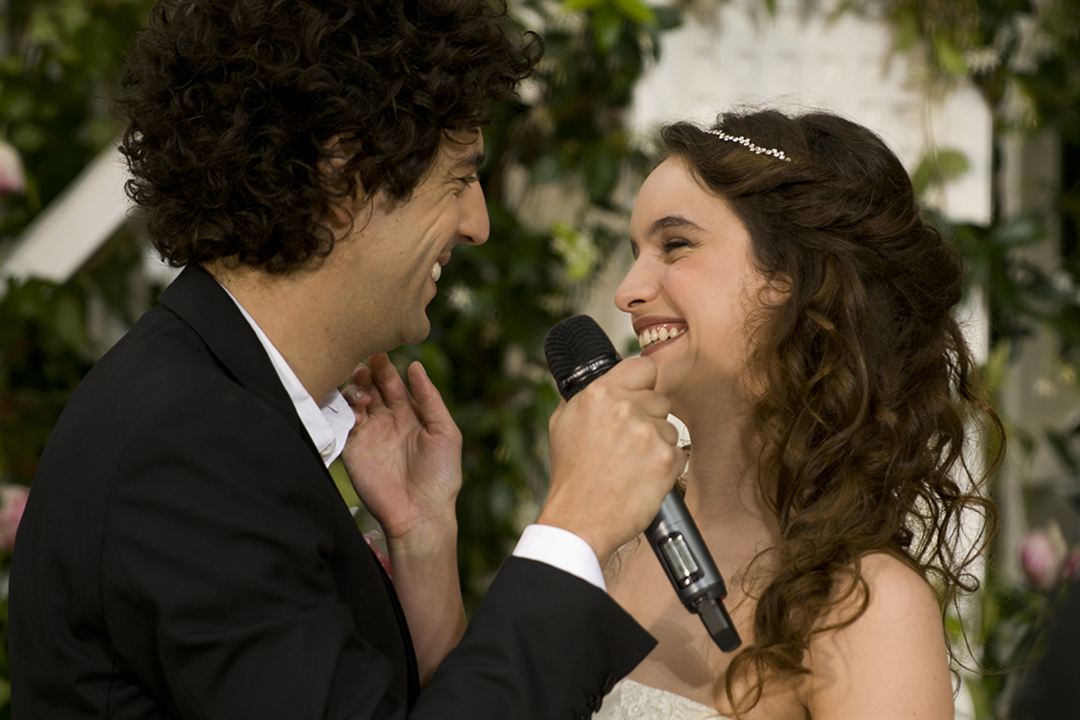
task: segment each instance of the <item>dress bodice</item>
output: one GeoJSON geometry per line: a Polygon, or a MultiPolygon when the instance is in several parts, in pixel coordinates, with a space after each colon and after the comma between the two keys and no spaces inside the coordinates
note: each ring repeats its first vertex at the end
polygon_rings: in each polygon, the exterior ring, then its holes
{"type": "Polygon", "coordinates": [[[623,679],[614,686],[612,690],[604,699],[600,710],[593,716],[593,720],[727,720],[714,709],[694,701],[682,695],[644,685],[628,679],[623,679]]]}

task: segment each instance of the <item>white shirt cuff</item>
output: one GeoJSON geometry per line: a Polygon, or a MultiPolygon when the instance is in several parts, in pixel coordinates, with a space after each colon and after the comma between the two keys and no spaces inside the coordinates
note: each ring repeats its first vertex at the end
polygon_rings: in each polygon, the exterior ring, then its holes
{"type": "Polygon", "coordinates": [[[569,531],[553,526],[538,524],[533,524],[526,527],[513,552],[514,556],[545,563],[578,577],[606,592],[606,585],[598,559],[591,547],[584,539],[569,531]]]}

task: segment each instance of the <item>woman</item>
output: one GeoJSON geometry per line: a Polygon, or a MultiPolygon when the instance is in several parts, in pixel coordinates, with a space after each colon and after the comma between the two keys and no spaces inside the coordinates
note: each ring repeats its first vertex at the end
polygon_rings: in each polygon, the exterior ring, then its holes
{"type": "Polygon", "coordinates": [[[657,389],[666,395],[693,439],[685,476],[685,499],[730,588],[726,603],[744,641],[737,653],[722,654],[675,597],[646,542],[628,545],[607,571],[610,593],[660,640],[658,646],[605,701],[596,718],[860,718],[947,718],[953,715],[953,695],[942,609],[957,593],[977,585],[965,571],[993,527],[992,505],[977,493],[984,476],[966,466],[960,451],[982,427],[994,433],[992,469],[1000,456],[1000,422],[978,393],[974,363],[951,311],[962,297],[960,259],[920,217],[910,180],[901,164],[877,136],[857,124],[823,112],[793,117],[765,111],[723,115],[712,131],[679,122],[661,133],[668,155],[643,184],[631,218],[632,267],[616,292],[616,305],[630,315],[643,349],[658,367],[657,389]],[[979,538],[963,540],[961,522],[971,511],[978,516],[979,538]]]}

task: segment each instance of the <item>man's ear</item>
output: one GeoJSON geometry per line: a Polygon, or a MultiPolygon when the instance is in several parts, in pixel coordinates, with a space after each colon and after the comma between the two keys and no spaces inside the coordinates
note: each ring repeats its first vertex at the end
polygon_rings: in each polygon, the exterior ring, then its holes
{"type": "MultiPolygon", "coordinates": [[[[345,143],[340,135],[333,135],[323,146],[323,152],[318,162],[317,169],[333,188],[345,192],[347,185],[344,170],[349,161],[357,153],[357,143],[345,143]]],[[[330,203],[330,215],[327,219],[328,224],[335,230],[350,229],[355,222],[357,211],[367,204],[367,196],[358,179],[353,195],[331,198],[330,203]]]]}

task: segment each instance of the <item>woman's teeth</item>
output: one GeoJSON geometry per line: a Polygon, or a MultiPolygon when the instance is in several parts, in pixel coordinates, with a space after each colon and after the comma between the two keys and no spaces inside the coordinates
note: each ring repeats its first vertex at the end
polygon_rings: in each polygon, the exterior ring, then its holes
{"type": "Polygon", "coordinates": [[[685,333],[687,328],[680,327],[658,326],[643,331],[638,337],[641,348],[644,349],[654,343],[674,338],[685,333]]]}
{"type": "Polygon", "coordinates": [[[437,282],[441,278],[442,267],[440,263],[436,262],[432,267],[431,272],[431,277],[433,281],[437,282]]]}

